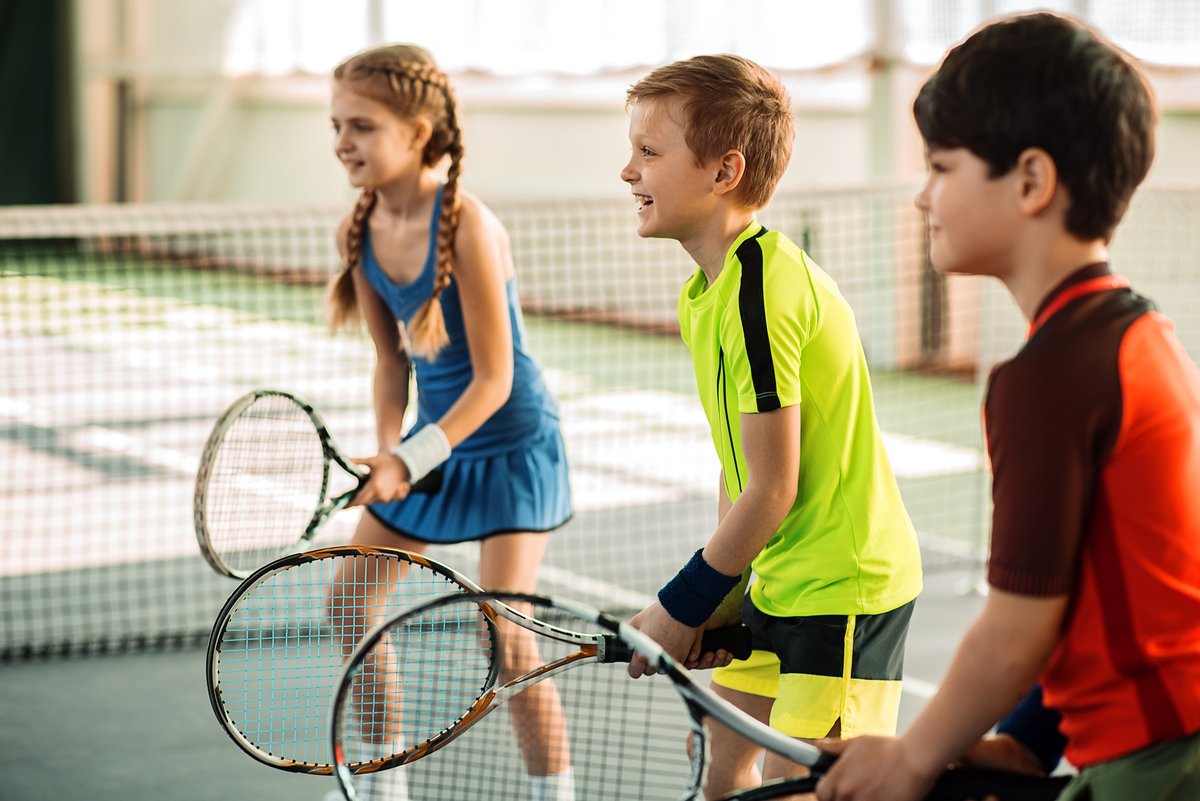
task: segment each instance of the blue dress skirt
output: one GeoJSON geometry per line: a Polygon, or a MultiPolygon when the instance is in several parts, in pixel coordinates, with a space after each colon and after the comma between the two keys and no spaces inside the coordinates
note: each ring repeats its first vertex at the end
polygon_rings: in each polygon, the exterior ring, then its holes
{"type": "Polygon", "coordinates": [[[556,419],[547,417],[547,422],[534,438],[526,440],[520,447],[503,453],[478,457],[453,455],[442,465],[443,483],[440,492],[427,495],[414,494],[403,500],[369,505],[368,511],[387,527],[416,540],[431,543],[451,543],[481,539],[493,535],[516,532],[548,532],[565,524],[572,517],[572,504],[563,438],[556,419]]]}

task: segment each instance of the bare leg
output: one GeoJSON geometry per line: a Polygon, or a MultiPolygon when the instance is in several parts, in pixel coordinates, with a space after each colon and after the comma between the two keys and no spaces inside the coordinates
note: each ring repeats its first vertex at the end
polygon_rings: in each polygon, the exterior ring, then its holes
{"type": "MultiPolygon", "coordinates": [[[[385,614],[388,595],[407,571],[407,566],[393,561],[363,557],[344,560],[330,587],[328,614],[344,659],[348,657],[361,639],[385,614]]],[[[393,680],[393,657],[385,639],[372,652],[361,668],[353,691],[354,705],[359,722],[363,741],[373,745],[362,757],[373,758],[389,754],[403,747],[403,697],[397,681],[393,680]]],[[[365,511],[350,542],[355,545],[395,547],[422,554],[427,544],[394,533],[365,511]]],[[[394,769],[361,780],[361,790],[369,790],[369,797],[381,801],[408,801],[407,779],[402,769],[394,769]]]]}
{"type": "MultiPolygon", "coordinates": [[[[707,800],[715,799],[739,789],[754,787],[762,783],[762,778],[757,763],[763,749],[724,726],[711,720],[707,723],[710,739],[711,759],[704,793],[707,800]]],[[[768,723],[773,699],[726,688],[712,683],[711,688],[718,695],[762,722],[768,723]]]]}
{"type": "MultiPolygon", "coordinates": [[[[357,644],[367,632],[382,619],[386,605],[386,597],[406,570],[407,565],[398,565],[392,561],[364,557],[343,560],[330,587],[327,613],[344,658],[348,658],[357,644]]],[[[393,683],[388,681],[391,659],[384,642],[373,653],[368,663],[364,663],[354,690],[356,709],[373,711],[360,717],[364,740],[381,744],[400,735],[401,725],[400,715],[401,699],[393,683]]],[[[356,545],[406,547],[418,552],[424,549],[424,544],[396,535],[364,511],[350,543],[356,545]]]]}
{"type": "MultiPolygon", "coordinates": [[[[545,681],[518,694],[508,702],[513,723],[523,754],[527,771],[532,778],[564,773],[570,766],[569,750],[561,700],[553,681],[545,681]]],[[[482,541],[480,563],[480,584],[487,589],[505,589],[520,592],[533,592],[536,587],[536,576],[547,546],[548,538],[545,534],[520,533],[494,536],[482,541]]],[[[505,664],[502,669],[508,679],[534,668],[540,664],[533,635],[517,626],[502,622],[504,637],[515,637],[529,646],[508,650],[513,657],[511,664],[505,664]]]]}
{"type": "MultiPolygon", "coordinates": [[[[768,752],[764,761],[764,781],[788,777],[805,777],[811,774],[808,767],[792,762],[778,755],[768,752]]],[[[816,801],[816,794],[800,794],[783,797],[787,801],[816,801]]],[[[835,722],[825,737],[840,737],[840,720],[835,722]]],[[[816,743],[814,739],[798,738],[805,742],[816,743]]]]}

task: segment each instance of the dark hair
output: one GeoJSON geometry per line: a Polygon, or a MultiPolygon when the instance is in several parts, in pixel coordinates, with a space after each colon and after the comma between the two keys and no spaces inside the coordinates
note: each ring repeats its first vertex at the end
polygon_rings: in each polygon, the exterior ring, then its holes
{"type": "Polygon", "coordinates": [[[762,208],[770,199],[789,162],[795,135],[795,124],[789,94],[777,78],[755,62],[735,55],[720,54],[699,56],[656,68],[627,91],[627,104],[633,104],[644,98],[660,99],[679,97],[685,117],[685,139],[697,162],[702,163],[721,156],[731,148],[740,151],[746,159],[746,173],[735,195],[750,208],[762,208]]]}
{"type": "Polygon", "coordinates": [[[1064,227],[1081,240],[1110,239],[1134,191],[1147,174],[1154,155],[1155,102],[1150,86],[1132,58],[1081,23],[1049,12],[1015,16],[985,26],[949,52],[938,69],[924,84],[912,107],[920,133],[929,147],[945,149],[964,147],[989,164],[992,177],[1008,173],[1026,148],[1041,148],[1051,156],[1070,200],[1064,227]]]}

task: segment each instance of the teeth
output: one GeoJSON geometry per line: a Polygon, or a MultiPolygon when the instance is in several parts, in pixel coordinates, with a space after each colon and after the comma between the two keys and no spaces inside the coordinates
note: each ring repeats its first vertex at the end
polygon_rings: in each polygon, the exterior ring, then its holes
{"type": "Polygon", "coordinates": [[[653,200],[649,196],[641,195],[634,195],[635,202],[637,203],[637,209],[639,212],[648,206],[653,204],[653,200]]]}

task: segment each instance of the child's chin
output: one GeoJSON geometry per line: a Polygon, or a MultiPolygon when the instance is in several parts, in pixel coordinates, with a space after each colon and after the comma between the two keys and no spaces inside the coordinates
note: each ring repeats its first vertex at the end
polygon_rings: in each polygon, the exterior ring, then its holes
{"type": "Polygon", "coordinates": [[[637,230],[638,236],[642,238],[660,238],[662,235],[649,219],[639,219],[637,230]]]}

